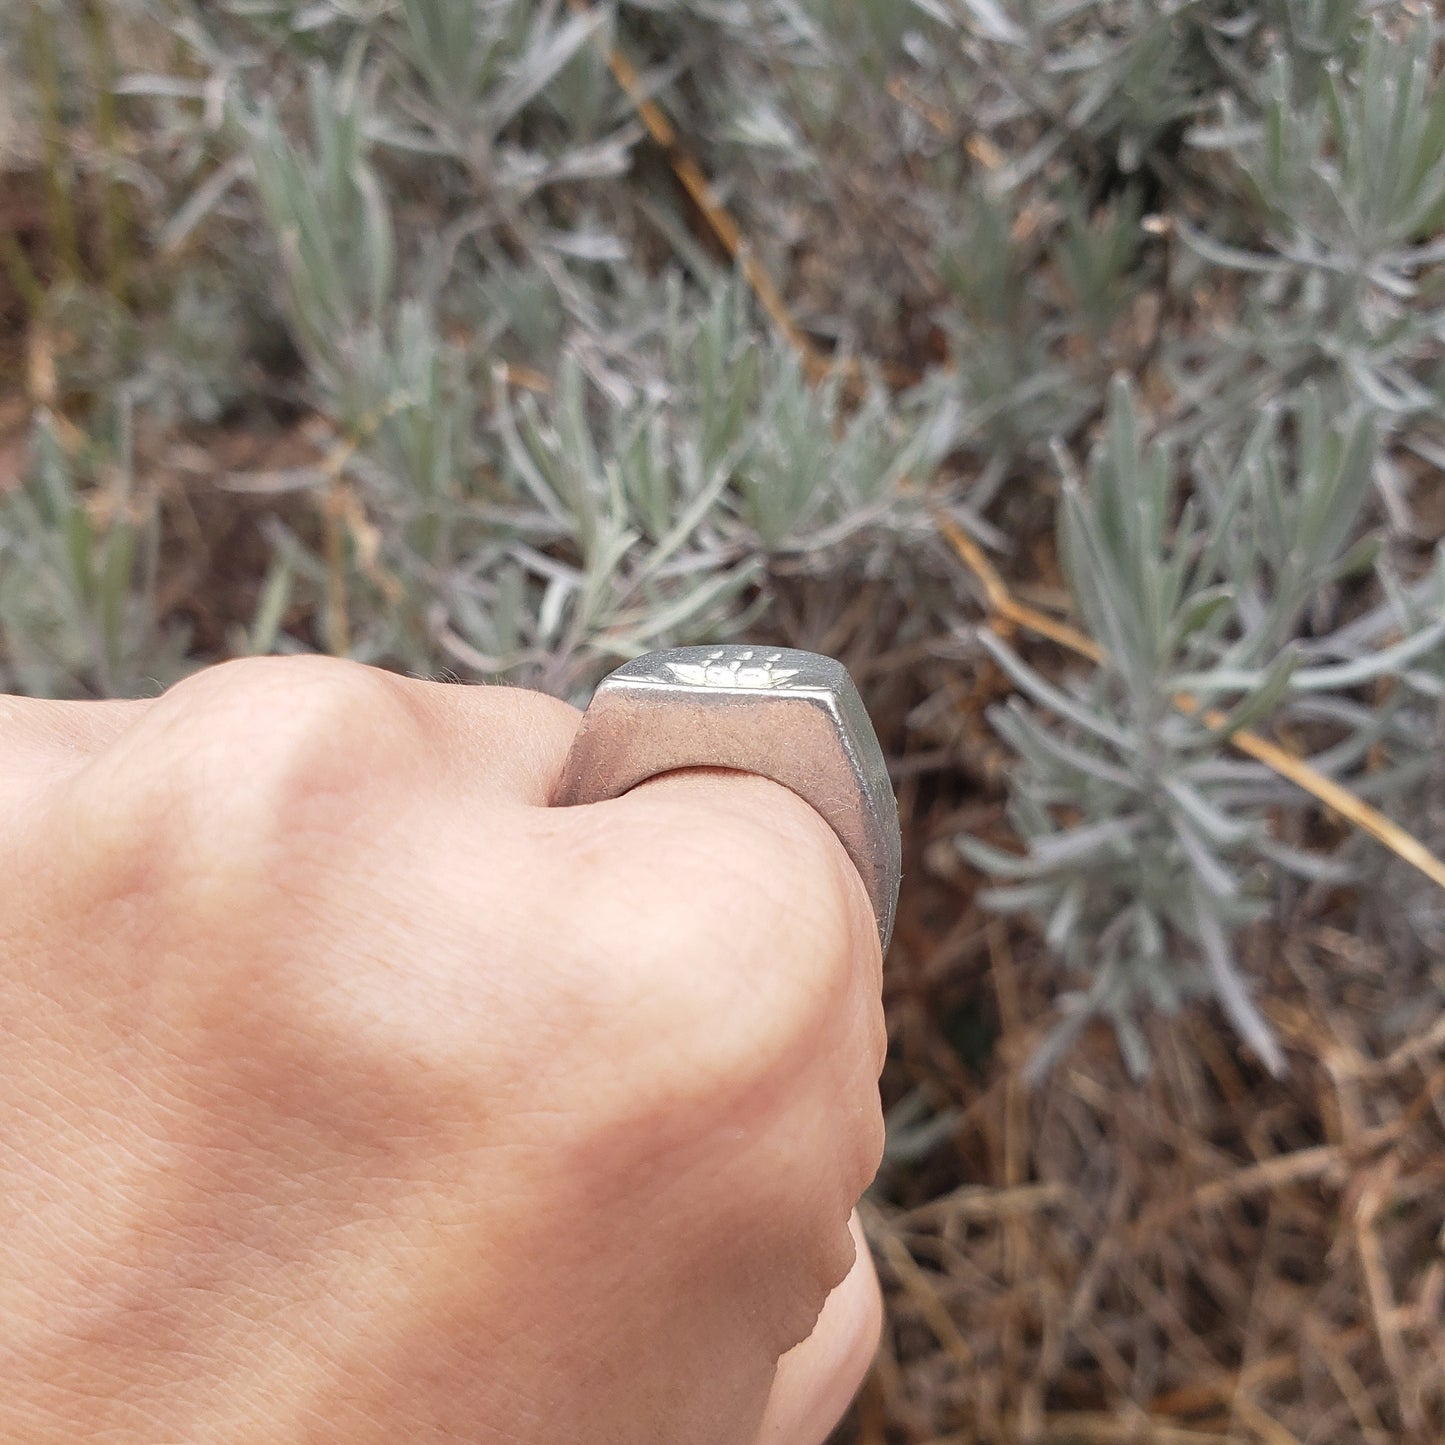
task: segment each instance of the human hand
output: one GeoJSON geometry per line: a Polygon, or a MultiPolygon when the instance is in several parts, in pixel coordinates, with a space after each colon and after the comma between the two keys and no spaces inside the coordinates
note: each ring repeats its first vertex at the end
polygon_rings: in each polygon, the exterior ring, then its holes
{"type": "Polygon", "coordinates": [[[884,1047],[877,930],[862,884],[827,825],[788,791],[757,777],[699,772],[662,777],[606,804],[543,807],[579,720],[574,708],[525,691],[423,684],[337,661],[296,659],[226,664],[145,703],[0,702],[0,1380],[0,1437],[8,1441],[429,1441],[815,1445],[829,1432],[864,1370],[879,1328],[876,1282],[847,1225],[882,1148],[877,1078],[884,1047]]]}

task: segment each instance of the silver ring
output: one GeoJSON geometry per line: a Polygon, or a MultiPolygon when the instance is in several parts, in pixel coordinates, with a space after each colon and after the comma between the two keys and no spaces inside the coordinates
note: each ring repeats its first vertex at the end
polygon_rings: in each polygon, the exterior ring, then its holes
{"type": "Polygon", "coordinates": [[[571,806],[618,797],[649,778],[690,767],[719,767],[757,774],[785,786],[813,807],[834,830],[854,864],[873,903],[881,942],[886,951],[893,929],[901,872],[901,842],[897,806],[875,731],[851,677],[839,662],[818,654],[789,649],[729,646],[670,650],[648,654],[617,669],[598,686],[573,743],[551,801],[554,806],[571,806]]]}

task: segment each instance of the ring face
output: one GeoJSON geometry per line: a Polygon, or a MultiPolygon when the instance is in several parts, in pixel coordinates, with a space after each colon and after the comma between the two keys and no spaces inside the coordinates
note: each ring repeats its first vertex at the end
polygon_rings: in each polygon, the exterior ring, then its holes
{"type": "Polygon", "coordinates": [[[884,950],[891,938],[901,874],[901,842],[896,802],[876,734],[852,679],[840,663],[822,655],[790,649],[734,646],[669,650],[645,655],[618,669],[599,684],[570,752],[551,802],[560,807],[616,798],[649,778],[690,767],[722,767],[761,775],[789,788],[813,806],[838,835],[870,893],[884,950]]]}

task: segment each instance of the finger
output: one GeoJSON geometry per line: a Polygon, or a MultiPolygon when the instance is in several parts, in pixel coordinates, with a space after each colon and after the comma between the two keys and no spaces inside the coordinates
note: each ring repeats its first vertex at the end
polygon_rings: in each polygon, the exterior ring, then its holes
{"type": "Polygon", "coordinates": [[[659,775],[618,798],[568,812],[591,812],[596,828],[634,834],[639,839],[670,839],[674,845],[671,856],[682,869],[700,864],[718,878],[721,891],[733,893],[732,906],[752,895],[770,901],[784,920],[789,913],[820,914],[832,925],[826,929],[849,959],[871,961],[880,985],[882,960],[873,908],[863,881],[837,835],[814,809],[782,785],[756,775],[702,767],[659,775]]]}
{"type": "Polygon", "coordinates": [[[858,1252],[855,1266],[827,1300],[813,1333],[781,1359],[755,1445],[823,1445],[842,1419],[866,1375],[877,1348],[883,1319],[881,1293],[868,1247],[855,1212],[850,1225],[858,1252]]]}
{"type": "Polygon", "coordinates": [[[762,1059],[773,1047],[810,1069],[826,1060],[869,1072],[868,1086],[876,1085],[884,1039],[881,1003],[881,956],[876,921],[865,887],[836,834],[804,800],[769,779],[729,771],[696,769],[659,776],[617,799],[552,811],[563,841],[570,917],[586,920],[586,936],[571,943],[596,950],[596,939],[615,940],[627,953],[615,961],[623,974],[649,959],[661,967],[635,976],[649,986],[638,1007],[680,1023],[694,1014],[707,1032],[728,1023],[749,1052],[762,1059]]]}
{"type": "Polygon", "coordinates": [[[462,685],[398,678],[394,680],[409,698],[435,744],[437,758],[449,780],[468,795],[481,793],[494,800],[546,808],[582,718],[580,710],[552,696],[513,687],[462,685]]]}
{"type": "Polygon", "coordinates": [[[865,1071],[873,1094],[886,1043],[881,1004],[881,954],[874,912],[862,880],[839,839],[816,811],[791,791],[765,778],[731,771],[699,768],[662,775],[613,800],[552,811],[564,834],[569,896],[592,937],[622,940],[630,959],[655,959],[663,964],[663,976],[648,979],[666,1013],[674,1008],[679,992],[691,998],[707,1020],[734,1020],[764,1051],[770,1038],[800,1059],[809,1055],[791,1030],[802,1017],[819,1026],[808,1039],[835,1064],[865,1071]]]}
{"type": "MultiPolygon", "coordinates": [[[[664,1157],[658,1140],[707,1140],[722,1188],[733,1177],[741,1218],[752,1208],[811,1239],[829,1218],[840,1225],[876,1172],[883,1135],[877,1083],[886,1047],[878,931],[866,889],[837,837],[816,812],[792,792],[764,778],[719,769],[663,775],[612,801],[552,810],[545,818],[560,847],[540,852],[532,895],[556,899],[540,925],[553,975],[575,981],[589,1018],[605,1019],[613,1040],[593,1088],[595,1103],[623,1118],[646,1117],[649,1157],[664,1157]]],[[[847,1266],[835,1254],[805,1288],[815,1310],[847,1266]]],[[[446,859],[454,890],[474,889],[477,866],[453,848],[446,859]]]]}

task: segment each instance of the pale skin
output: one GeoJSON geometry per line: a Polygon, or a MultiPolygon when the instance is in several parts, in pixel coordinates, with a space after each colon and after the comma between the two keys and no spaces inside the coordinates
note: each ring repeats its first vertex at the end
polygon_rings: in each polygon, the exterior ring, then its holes
{"type": "Polygon", "coordinates": [[[149,702],[60,704],[0,697],[0,1380],[0,1438],[8,1442],[508,1442],[512,1445],[822,1445],[866,1372],[881,1322],[876,1280],[849,1217],[878,1164],[883,1133],[877,1083],[885,1046],[877,930],[863,886],[827,825],[790,792],[757,777],[700,771],[660,778],[615,801],[566,810],[544,806],[580,717],[564,703],[515,689],[446,687],[318,658],[215,667],[149,702]]]}

